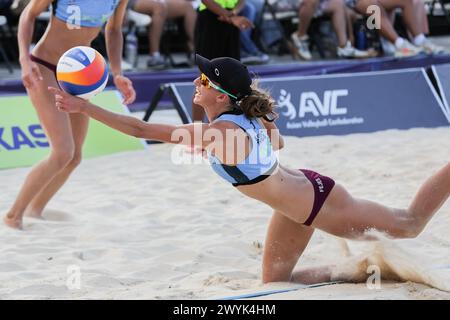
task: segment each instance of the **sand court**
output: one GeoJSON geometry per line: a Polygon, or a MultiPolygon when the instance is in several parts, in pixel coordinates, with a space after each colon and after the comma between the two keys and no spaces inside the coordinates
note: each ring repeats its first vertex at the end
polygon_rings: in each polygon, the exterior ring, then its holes
{"type": "MultiPolygon", "coordinates": [[[[50,203],[44,221],[25,218],[23,233],[0,225],[0,299],[210,299],[268,290],[289,288],[295,285],[284,283],[261,284],[261,259],[266,229],[272,213],[268,206],[245,197],[216,176],[206,163],[173,165],[171,157],[174,145],[157,144],[144,151],[123,153],[84,161],[68,182],[50,203]]],[[[448,200],[430,222],[421,235],[415,239],[393,241],[382,237],[376,242],[346,241],[347,247],[335,237],[317,230],[297,265],[307,266],[337,263],[336,271],[350,275],[363,283],[347,283],[270,295],[266,299],[450,299],[450,204],[448,200]],[[383,278],[380,289],[369,289],[364,281],[369,275],[366,269],[371,265],[378,266],[383,278]]],[[[450,160],[450,127],[432,129],[392,130],[366,134],[304,138],[286,137],[286,145],[280,154],[280,162],[291,168],[308,168],[329,176],[345,186],[354,196],[374,200],[393,207],[406,207],[422,182],[450,160]]],[[[0,171],[0,211],[5,212],[13,200],[29,168],[0,171]]]]}

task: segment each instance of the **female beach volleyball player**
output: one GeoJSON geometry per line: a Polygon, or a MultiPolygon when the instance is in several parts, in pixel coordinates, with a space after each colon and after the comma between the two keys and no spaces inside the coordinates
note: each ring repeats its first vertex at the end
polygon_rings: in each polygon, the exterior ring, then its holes
{"type": "Polygon", "coordinates": [[[230,58],[218,58],[210,60],[197,55],[197,62],[202,75],[195,80],[196,92],[194,101],[205,108],[210,124],[195,123],[177,126],[161,124],[150,124],[129,116],[115,114],[54,88],[48,88],[55,96],[57,108],[66,112],[84,114],[128,135],[171,143],[193,143],[207,151],[212,168],[241,192],[272,207],[274,211],[264,246],[262,277],[264,282],[287,281],[310,283],[334,280],[331,276],[332,267],[324,267],[292,272],[294,267],[316,228],[343,238],[365,238],[365,231],[371,228],[384,232],[394,238],[409,238],[417,236],[450,195],[450,162],[424,183],[407,209],[394,209],[370,201],[353,198],[342,185],[336,183],[330,178],[309,170],[291,170],[280,165],[274,151],[283,147],[283,140],[272,121],[274,102],[270,96],[253,84],[247,68],[237,60],[230,58]]]}
{"type": "Polygon", "coordinates": [[[44,208],[48,202],[66,181],[71,173],[81,161],[81,149],[87,133],[89,117],[82,114],[66,114],[58,111],[55,107],[54,96],[47,90],[47,86],[58,86],[55,76],[56,64],[63,53],[74,46],[89,46],[99,33],[103,25],[107,21],[105,32],[106,36],[106,44],[114,83],[123,96],[125,105],[131,103],[135,100],[135,92],[129,79],[121,75],[122,36],[121,27],[128,0],[105,0],[99,1],[77,0],[32,0],[24,10],[19,20],[18,37],[23,83],[38,115],[40,121],[50,142],[51,150],[49,157],[35,166],[28,175],[15,201],[3,221],[9,226],[20,230],[24,213],[34,217],[41,217],[44,208]],[[29,49],[31,43],[36,17],[52,3],[53,13],[45,33],[30,54],[29,49]]]}

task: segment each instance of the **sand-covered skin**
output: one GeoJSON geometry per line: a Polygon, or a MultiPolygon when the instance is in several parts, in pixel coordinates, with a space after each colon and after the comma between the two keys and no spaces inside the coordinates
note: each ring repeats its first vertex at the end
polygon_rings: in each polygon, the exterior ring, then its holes
{"type": "MultiPolygon", "coordinates": [[[[57,298],[140,299],[206,299],[274,289],[289,288],[292,284],[282,283],[262,285],[260,279],[262,247],[271,213],[270,207],[245,197],[214,174],[207,164],[172,164],[173,145],[151,145],[148,151],[125,153],[84,161],[66,185],[50,204],[43,221],[25,218],[23,233],[0,225],[0,299],[53,299],[57,298]],[[73,289],[78,284],[69,275],[81,271],[80,289],[73,289]]],[[[433,172],[450,161],[450,128],[438,128],[358,134],[340,137],[286,138],[286,146],[279,158],[284,165],[294,168],[309,168],[334,178],[354,195],[397,207],[406,207],[421,183],[433,172]]],[[[298,263],[306,266],[339,263],[336,271],[367,279],[367,266],[378,265],[382,274],[390,280],[382,281],[380,289],[369,290],[365,283],[355,284],[347,283],[262,297],[266,299],[450,299],[450,201],[447,201],[418,238],[411,240],[368,242],[347,241],[349,252],[345,252],[342,241],[318,230],[298,263]]],[[[29,168],[0,171],[0,211],[3,215],[13,200],[29,168]]]]}

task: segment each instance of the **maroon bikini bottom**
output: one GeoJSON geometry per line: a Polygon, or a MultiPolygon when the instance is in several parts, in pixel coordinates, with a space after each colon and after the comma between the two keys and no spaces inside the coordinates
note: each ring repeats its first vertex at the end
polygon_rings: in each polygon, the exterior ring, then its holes
{"type": "Polygon", "coordinates": [[[55,74],[55,78],[56,76],[56,72],[57,68],[56,65],[53,64],[39,58],[31,54],[29,55],[31,60],[32,61],[36,63],[40,64],[44,66],[50,70],[55,74]]]}
{"type": "Polygon", "coordinates": [[[319,212],[335,184],[334,180],[328,177],[319,174],[319,173],[309,170],[303,169],[299,169],[308,179],[312,183],[314,190],[314,202],[312,210],[307,220],[303,224],[307,226],[310,226],[319,212]]]}

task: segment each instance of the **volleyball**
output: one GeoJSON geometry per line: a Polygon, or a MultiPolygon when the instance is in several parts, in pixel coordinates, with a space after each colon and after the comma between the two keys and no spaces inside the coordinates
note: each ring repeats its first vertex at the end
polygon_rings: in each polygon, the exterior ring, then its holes
{"type": "Polygon", "coordinates": [[[92,48],[84,46],[77,46],[65,52],[58,61],[56,75],[59,86],[66,92],[84,99],[88,100],[104,90],[108,80],[108,69],[104,58],[98,51],[92,48]]]}

